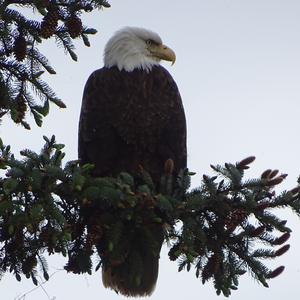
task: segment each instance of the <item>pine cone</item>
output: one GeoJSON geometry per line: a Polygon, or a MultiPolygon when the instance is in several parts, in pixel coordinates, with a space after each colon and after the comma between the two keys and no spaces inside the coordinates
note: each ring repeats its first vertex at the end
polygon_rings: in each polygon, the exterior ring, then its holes
{"type": "Polygon", "coordinates": [[[82,32],[83,28],[81,19],[78,16],[74,15],[73,15],[66,21],[66,25],[68,29],[70,35],[73,39],[79,36],[82,32]]]}
{"type": "Polygon", "coordinates": [[[15,105],[14,112],[12,116],[14,122],[18,123],[22,122],[25,116],[26,110],[27,110],[27,106],[24,97],[20,94],[16,97],[15,101],[15,105]]]}
{"type": "Polygon", "coordinates": [[[50,2],[50,0],[41,0],[40,2],[42,7],[46,7],[49,6],[50,2]]]}
{"type": "Polygon", "coordinates": [[[206,264],[203,269],[202,274],[202,281],[203,283],[208,280],[216,274],[219,270],[220,269],[222,260],[220,256],[216,254],[213,254],[208,260],[206,264]]]}
{"type": "Polygon", "coordinates": [[[26,40],[23,35],[20,34],[15,40],[14,42],[13,51],[15,58],[19,61],[23,61],[26,56],[27,49],[27,45],[26,40]]]}
{"type": "Polygon", "coordinates": [[[92,244],[90,245],[95,245],[99,243],[102,238],[103,234],[103,229],[101,225],[100,224],[96,224],[94,228],[91,228],[91,231],[88,232],[87,244],[88,243],[92,244]]]}
{"type": "Polygon", "coordinates": [[[43,19],[41,25],[41,36],[46,39],[51,37],[55,32],[58,25],[59,16],[59,12],[57,8],[55,7],[51,7],[46,15],[43,19]]]}
{"type": "Polygon", "coordinates": [[[20,93],[16,98],[16,107],[19,112],[25,114],[26,110],[27,110],[27,106],[24,98],[20,93]]]}
{"type": "Polygon", "coordinates": [[[232,211],[225,220],[225,224],[228,230],[232,231],[239,225],[245,221],[249,214],[248,212],[242,209],[237,209],[233,211],[232,211]]]}

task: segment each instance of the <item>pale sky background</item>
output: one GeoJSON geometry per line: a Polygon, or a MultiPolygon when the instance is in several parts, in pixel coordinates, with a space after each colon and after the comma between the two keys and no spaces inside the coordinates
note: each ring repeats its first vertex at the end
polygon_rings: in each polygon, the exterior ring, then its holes
{"type": "MultiPolygon", "coordinates": [[[[177,57],[176,65],[164,64],[176,81],[181,92],[185,108],[188,126],[188,164],[190,169],[198,173],[193,179],[193,186],[198,186],[202,173],[211,174],[210,164],[238,161],[253,154],[258,158],[248,173],[249,176],[258,176],[267,168],[277,168],[289,175],[282,188],[293,188],[300,173],[300,144],[299,139],[300,117],[300,0],[203,0],[181,1],[111,0],[111,8],[84,16],[85,23],[97,29],[99,34],[91,38],[92,48],[85,48],[81,43],[76,44],[79,62],[75,63],[54,47],[52,42],[45,43],[44,51],[58,74],[47,79],[57,93],[69,107],[64,110],[58,109],[52,104],[50,114],[45,120],[42,129],[32,125],[33,129],[29,132],[20,127],[16,127],[10,120],[5,120],[0,128],[0,135],[6,144],[11,144],[15,153],[24,148],[29,148],[38,151],[43,145],[42,135],[56,135],[58,141],[66,144],[66,161],[77,158],[77,131],[82,92],[86,79],[93,70],[102,67],[102,55],[104,46],[109,37],[119,28],[129,25],[148,28],[159,33],[166,44],[175,50],[177,57]]],[[[280,214],[288,220],[288,224],[293,230],[290,251],[270,266],[286,265],[286,270],[281,276],[270,281],[270,289],[264,288],[247,275],[243,276],[238,291],[232,293],[231,300],[243,300],[271,298],[275,300],[286,298],[293,300],[299,299],[300,267],[300,220],[286,210],[280,214]]],[[[67,300],[92,299],[119,300],[126,299],[102,287],[101,272],[85,276],[71,275],[59,270],[44,286],[28,294],[25,300],[39,300],[46,299],[67,300]]],[[[222,296],[217,296],[211,283],[203,285],[192,271],[177,273],[177,263],[168,261],[166,246],[162,251],[159,277],[157,287],[151,299],[155,300],[170,299],[178,300],[184,298],[191,300],[202,299],[209,300],[226,299],[222,296]]],[[[1,299],[12,300],[34,288],[31,281],[24,278],[20,284],[7,274],[0,283],[1,299]]],[[[49,260],[50,274],[63,267],[62,260],[57,256],[49,260]]]]}

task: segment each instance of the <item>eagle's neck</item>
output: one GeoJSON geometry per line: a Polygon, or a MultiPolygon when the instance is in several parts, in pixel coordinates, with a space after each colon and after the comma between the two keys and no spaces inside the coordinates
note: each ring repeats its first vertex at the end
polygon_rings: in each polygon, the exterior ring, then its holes
{"type": "Polygon", "coordinates": [[[130,72],[134,70],[135,69],[140,69],[148,72],[151,71],[152,67],[155,65],[159,65],[159,62],[156,61],[150,58],[139,53],[136,53],[128,52],[124,49],[123,51],[118,51],[118,52],[117,55],[113,52],[117,52],[117,51],[111,51],[110,53],[106,53],[105,59],[104,62],[105,67],[110,68],[116,66],[120,71],[123,70],[130,72]]]}

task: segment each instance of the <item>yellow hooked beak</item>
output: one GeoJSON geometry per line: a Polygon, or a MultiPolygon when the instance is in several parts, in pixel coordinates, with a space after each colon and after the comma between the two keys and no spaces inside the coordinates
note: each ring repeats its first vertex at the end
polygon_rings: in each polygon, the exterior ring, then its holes
{"type": "Polygon", "coordinates": [[[160,60],[163,60],[172,62],[172,66],[174,64],[176,60],[176,56],[174,51],[170,48],[165,45],[161,44],[157,45],[155,45],[151,47],[150,51],[153,56],[160,60]]]}

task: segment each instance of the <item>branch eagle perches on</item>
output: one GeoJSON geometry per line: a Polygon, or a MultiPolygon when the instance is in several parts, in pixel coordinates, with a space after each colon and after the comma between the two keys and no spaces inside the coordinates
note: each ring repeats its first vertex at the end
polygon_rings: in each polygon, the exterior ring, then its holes
{"type": "MultiPolygon", "coordinates": [[[[284,270],[283,265],[271,271],[265,264],[265,259],[273,259],[285,253],[290,247],[286,243],[291,233],[286,221],[279,218],[275,213],[275,209],[289,207],[299,215],[300,211],[299,187],[277,195],[274,188],[282,182],[286,176],[275,170],[265,170],[260,178],[244,179],[244,172],[254,160],[253,156],[234,164],[225,164],[225,166],[212,166],[216,176],[204,176],[200,187],[189,191],[191,173],[182,169],[175,183],[172,174],[172,163],[167,161],[161,181],[161,191],[155,191],[149,174],[141,168],[138,183],[127,173],[122,173],[116,178],[107,177],[95,178],[89,175],[94,166],[86,165],[80,167],[77,161],[68,162],[63,168],[62,161],[64,155],[62,151],[63,145],[56,143],[54,138],[45,138],[46,143],[40,154],[27,150],[22,151],[23,160],[18,160],[10,153],[10,149],[1,144],[1,168],[6,170],[6,176],[0,181],[0,270],[2,274],[9,271],[15,274],[17,280],[21,280],[21,273],[37,284],[37,265],[40,265],[47,280],[47,263],[42,253],[60,253],[69,258],[65,268],[68,272],[91,274],[93,266],[92,261],[93,254],[99,256],[99,263],[96,268],[120,264],[129,252],[131,237],[141,234],[147,237],[145,247],[155,249],[157,241],[151,234],[156,225],[164,227],[164,240],[170,243],[169,259],[179,261],[179,270],[195,268],[196,275],[204,283],[212,279],[217,292],[229,296],[232,290],[237,289],[239,277],[247,272],[266,287],[268,280],[277,276],[284,270]]],[[[129,277],[133,284],[139,285],[139,257],[135,257],[131,260],[133,269],[129,277]]]]}

